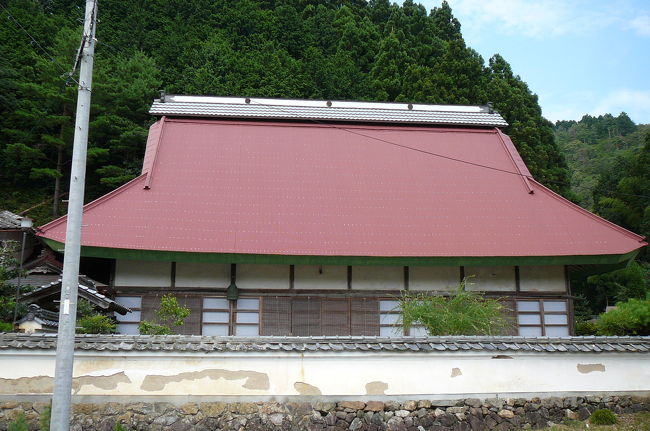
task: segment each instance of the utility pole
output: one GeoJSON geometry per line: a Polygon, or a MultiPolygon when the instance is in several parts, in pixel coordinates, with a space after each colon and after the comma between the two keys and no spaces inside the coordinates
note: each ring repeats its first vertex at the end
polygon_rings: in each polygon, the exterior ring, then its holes
{"type": "Polygon", "coordinates": [[[84,27],[80,50],[80,69],[72,162],[70,180],[68,213],[64,254],[64,259],[57,342],[54,386],[50,430],[55,431],[69,431],[71,404],[71,392],[74,356],[75,331],[79,276],[79,265],[81,241],[82,213],[85,184],[86,161],[94,52],[97,9],[97,0],[86,0],[84,27]]]}

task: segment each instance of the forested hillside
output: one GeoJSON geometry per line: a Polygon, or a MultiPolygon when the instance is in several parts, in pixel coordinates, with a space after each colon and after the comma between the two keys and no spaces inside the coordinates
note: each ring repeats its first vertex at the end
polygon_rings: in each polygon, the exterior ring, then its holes
{"type": "MultiPolygon", "coordinates": [[[[615,117],[610,114],[597,117],[586,115],[579,121],[560,121],[556,123],[555,130],[557,142],[566,156],[571,173],[572,192],[582,206],[621,226],[650,238],[650,125],[635,125],[624,112],[615,117]]],[[[650,289],[650,270],[648,249],[644,248],[640,253],[637,260],[628,267],[602,275],[597,275],[573,284],[573,293],[584,300],[576,302],[576,313],[579,319],[601,312],[606,306],[631,299],[646,298],[650,289]]]]}
{"type": "Polygon", "coordinates": [[[634,156],[644,145],[644,136],[650,129],[648,125],[636,125],[624,112],[615,117],[610,114],[597,117],[586,115],[579,121],[558,121],[555,126],[556,140],[561,150],[565,155],[570,169],[572,190],[581,206],[590,210],[594,210],[597,203],[594,199],[594,192],[599,196],[604,192],[597,186],[600,177],[620,168],[615,166],[623,159],[628,159],[634,156]]]}
{"type": "MultiPolygon", "coordinates": [[[[384,0],[240,0],[200,0],[176,1],[104,0],[99,4],[98,46],[95,58],[92,119],[88,161],[87,200],[92,199],[138,175],[148,126],[152,120],[146,110],[161,88],[169,93],[389,101],[458,104],[484,104],[490,101],[511,125],[506,128],[535,177],[548,186],[565,194],[569,189],[568,168],[554,139],[552,124],[543,118],[536,97],[499,54],[486,61],[463,41],[460,24],[446,3],[430,11],[408,0],[401,7],[384,0]]],[[[80,39],[83,2],[66,0],[8,0],[0,9],[0,131],[0,206],[16,212],[54,198],[28,213],[42,223],[65,210],[58,203],[67,189],[66,176],[69,169],[76,90],[74,77],[68,77],[80,39]]]]}

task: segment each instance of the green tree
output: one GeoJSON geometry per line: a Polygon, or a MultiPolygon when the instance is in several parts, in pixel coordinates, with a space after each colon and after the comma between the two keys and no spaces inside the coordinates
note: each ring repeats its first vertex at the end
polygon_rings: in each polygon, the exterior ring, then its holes
{"type": "Polygon", "coordinates": [[[416,324],[424,325],[429,335],[496,335],[506,330],[510,323],[505,316],[505,307],[496,299],[485,298],[481,293],[465,290],[466,281],[463,281],[455,292],[451,293],[448,297],[435,294],[421,293],[415,293],[404,291],[399,299],[399,310],[401,314],[401,323],[407,329],[416,324]]]}
{"type": "Polygon", "coordinates": [[[140,322],[139,327],[140,334],[147,335],[166,335],[173,334],[173,327],[179,327],[183,325],[185,320],[190,314],[190,308],[180,305],[176,297],[171,294],[161,296],[160,307],[154,311],[157,321],[150,321],[144,320],[140,322]]]}
{"type": "MultiPolygon", "coordinates": [[[[12,323],[16,305],[16,287],[8,281],[18,277],[20,269],[18,260],[15,257],[20,245],[14,241],[0,241],[0,332],[8,332],[13,330],[12,323]]],[[[23,312],[25,307],[20,307],[19,312],[23,312]]]]}

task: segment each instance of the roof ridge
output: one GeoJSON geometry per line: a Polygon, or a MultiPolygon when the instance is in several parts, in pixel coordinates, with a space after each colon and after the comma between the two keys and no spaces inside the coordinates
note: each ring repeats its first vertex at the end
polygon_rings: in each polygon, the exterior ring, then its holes
{"type": "MultiPolygon", "coordinates": [[[[82,213],[93,208],[103,202],[108,200],[132,187],[132,186],[146,177],[146,174],[141,174],[126,183],[106,194],[84,205],[83,208],[82,213]]],[[[50,229],[59,226],[67,220],[67,215],[64,215],[43,225],[38,227],[36,235],[42,237],[50,229]]]]}
{"type": "Polygon", "coordinates": [[[517,173],[519,173],[520,177],[526,188],[529,194],[533,194],[534,191],[529,181],[529,177],[532,178],[532,176],[525,164],[516,150],[512,141],[508,139],[509,142],[506,141],[505,136],[497,127],[494,128],[499,139],[506,151],[517,173]]]}

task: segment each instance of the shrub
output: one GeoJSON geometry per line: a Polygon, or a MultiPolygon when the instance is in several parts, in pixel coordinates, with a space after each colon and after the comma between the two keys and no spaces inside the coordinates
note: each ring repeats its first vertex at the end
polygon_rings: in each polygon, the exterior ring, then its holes
{"type": "Polygon", "coordinates": [[[592,413],[589,419],[589,422],[594,425],[612,425],[617,423],[617,417],[611,410],[607,409],[598,409],[592,413]]]}
{"type": "Polygon", "coordinates": [[[161,296],[161,305],[155,312],[158,322],[143,320],[139,325],[139,330],[141,334],[152,335],[167,335],[173,333],[171,326],[183,326],[185,319],[190,315],[190,308],[179,305],[177,298],[171,294],[161,296]]]}
{"type": "Polygon", "coordinates": [[[100,314],[95,314],[93,315],[83,317],[77,320],[77,328],[76,332],[80,334],[108,334],[116,332],[116,324],[107,316],[100,314]]]}
{"type": "Polygon", "coordinates": [[[596,322],[592,321],[583,321],[581,322],[576,322],[575,327],[575,334],[578,336],[582,336],[597,335],[597,329],[596,322]]]}
{"type": "Polygon", "coordinates": [[[51,413],[51,402],[49,405],[45,407],[39,418],[40,427],[40,431],[49,431],[50,429],[51,413]]]}
{"type": "Polygon", "coordinates": [[[29,429],[24,413],[20,413],[16,418],[15,420],[9,423],[7,430],[10,431],[28,431],[29,429]]]}
{"type": "Polygon", "coordinates": [[[116,423],[113,429],[113,431],[127,431],[127,429],[124,425],[120,423],[116,423]]]}
{"type": "Polygon", "coordinates": [[[422,324],[430,335],[494,335],[499,333],[508,326],[509,323],[504,314],[506,309],[497,299],[487,299],[480,293],[465,290],[466,280],[464,280],[456,292],[447,297],[425,293],[415,293],[403,291],[400,300],[401,322],[404,327],[408,328],[417,323],[422,324]]]}
{"type": "Polygon", "coordinates": [[[617,308],[600,315],[596,323],[597,331],[598,335],[650,335],[650,299],[630,299],[629,301],[617,304],[617,308]]]}

